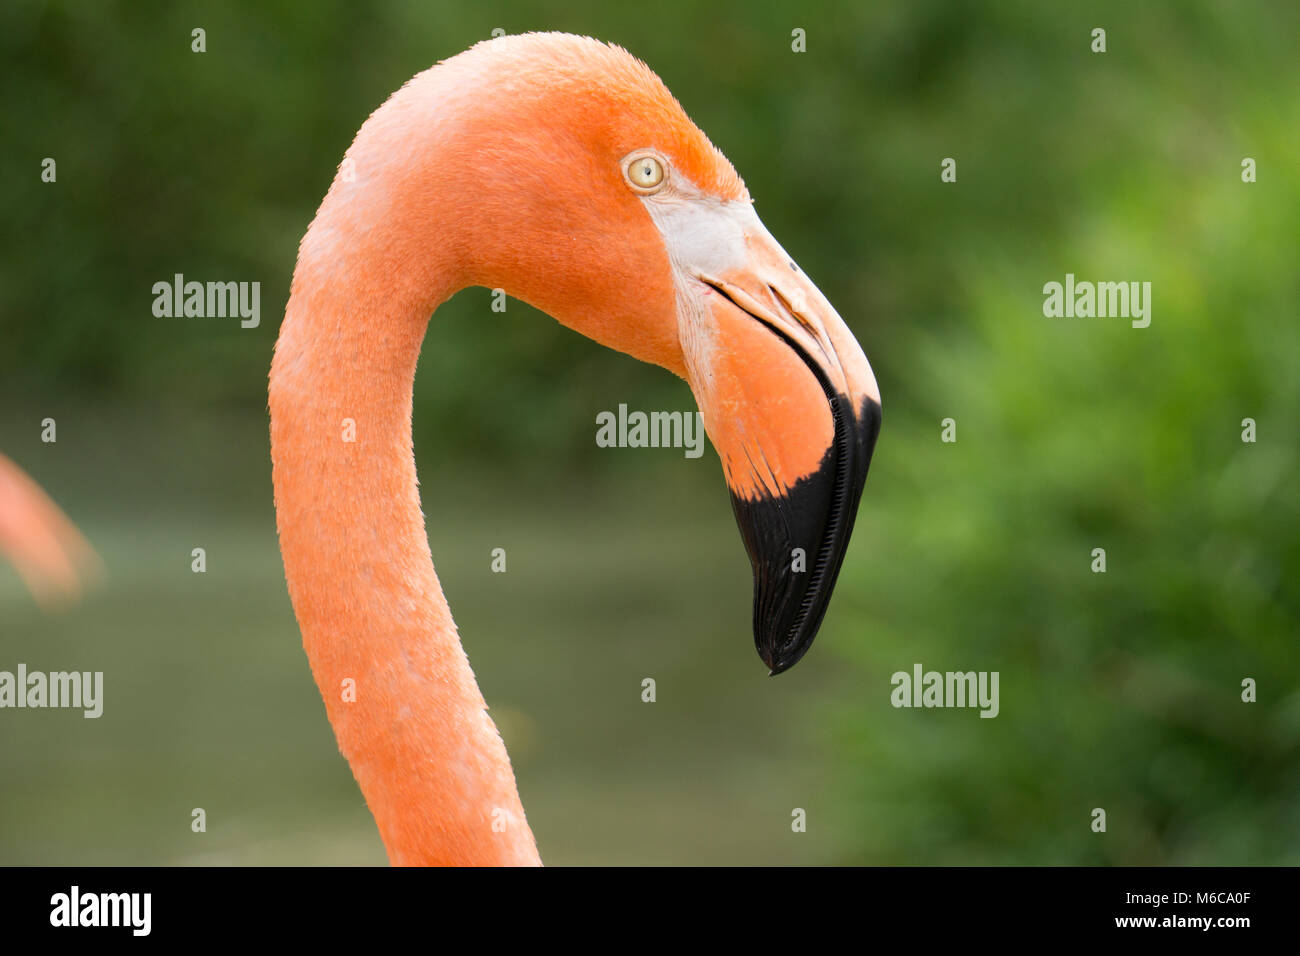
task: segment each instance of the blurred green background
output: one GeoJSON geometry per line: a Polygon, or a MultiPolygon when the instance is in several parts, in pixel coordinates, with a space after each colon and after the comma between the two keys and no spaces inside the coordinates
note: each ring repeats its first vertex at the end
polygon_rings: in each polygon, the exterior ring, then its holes
{"type": "Polygon", "coordinates": [[[563,29],[620,43],[648,62],[743,175],[768,226],[839,308],[871,358],[884,395],[885,425],[836,597],[813,652],[789,674],[769,680],[751,645],[750,576],[713,453],[596,448],[594,414],[605,408],[694,408],[683,382],[594,345],[516,302],[498,316],[483,289],[460,293],[432,321],[416,387],[416,445],[433,554],[476,672],[508,744],[544,860],[566,863],[1300,864],[1300,666],[1297,662],[1300,163],[1300,12],[1291,4],[1003,2],[577,4],[572,2],[52,3],[8,0],[1,9],[0,447],[42,483],[84,529],[108,566],[105,582],[75,609],[46,615],[0,566],[0,668],[104,670],[106,713],[0,711],[0,863],[383,863],[382,846],[323,715],[285,590],[271,505],[264,381],[299,242],[359,123],[409,76],[501,29],[563,29]],[[151,285],[174,275],[262,282],[262,324],[153,318],[151,285]],[[1002,712],[892,709],[890,675],[920,662],[929,670],[999,670],[1002,712]],[[1042,317],[1042,285],[1069,272],[1082,279],[1153,282],[1153,323],[1042,317]],[[508,573],[488,572],[493,547],[507,548],[508,573]],[[207,574],[190,572],[191,548],[207,548],[207,574]],[[939,182],[943,157],[958,160],[957,183],[939,182]],[[1108,573],[1090,573],[1092,548],[1106,548],[1108,573]],[[58,420],[57,444],[40,442],[42,418],[58,420]],[[40,182],[42,158],[57,159],[57,184],[40,182]],[[1258,681],[1258,703],[1240,702],[1242,678],[1258,681]],[[191,808],[207,810],[207,833],[190,832],[191,808]],[[1094,26],[1107,29],[1107,53],[1089,51],[1094,26]],[[1092,808],[1107,809],[1107,833],[1090,831],[1092,808]],[[657,703],[639,700],[645,676],[658,680],[657,703]],[[1245,156],[1258,161],[1258,183],[1240,181],[1245,156]],[[190,52],[192,28],[206,29],[207,53],[190,52]],[[807,833],[790,832],[794,807],[808,811],[807,833]],[[807,30],[807,53],[790,52],[793,28],[807,30]],[[957,420],[958,442],[939,441],[945,417],[957,420]],[[1258,422],[1258,442],[1240,441],[1244,417],[1258,422]]]}

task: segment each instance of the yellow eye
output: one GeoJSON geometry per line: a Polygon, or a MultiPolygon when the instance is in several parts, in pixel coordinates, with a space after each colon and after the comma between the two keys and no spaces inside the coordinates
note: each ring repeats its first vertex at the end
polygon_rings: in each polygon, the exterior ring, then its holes
{"type": "Polygon", "coordinates": [[[665,177],[663,165],[658,159],[652,156],[640,156],[628,164],[626,171],[629,182],[639,190],[653,190],[663,182],[665,177]]]}

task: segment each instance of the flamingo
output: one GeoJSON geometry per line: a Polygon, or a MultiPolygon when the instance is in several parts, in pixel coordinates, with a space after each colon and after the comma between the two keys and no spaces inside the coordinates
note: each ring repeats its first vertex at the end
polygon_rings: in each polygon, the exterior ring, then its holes
{"type": "Polygon", "coordinates": [[[475,681],[433,566],[417,489],[411,422],[415,366],[430,317],[439,304],[468,285],[504,290],[599,343],[669,370],[689,383],[720,461],[756,583],[753,622],[756,650],[773,675],[789,668],[808,650],[822,620],[847,546],[880,423],[880,393],[864,352],[832,306],[762,225],[743,182],[649,67],[618,46],[572,35],[541,32],[486,40],[412,78],[363,123],[302,242],[269,376],[270,434],[277,527],[290,597],[329,720],[394,865],[539,865],[506,750],[475,681]]]}
{"type": "Polygon", "coordinates": [[[0,553],[8,558],[34,597],[47,606],[80,597],[85,577],[97,569],[98,561],[91,547],[73,524],[37,484],[9,459],[0,454],[0,553]]]}

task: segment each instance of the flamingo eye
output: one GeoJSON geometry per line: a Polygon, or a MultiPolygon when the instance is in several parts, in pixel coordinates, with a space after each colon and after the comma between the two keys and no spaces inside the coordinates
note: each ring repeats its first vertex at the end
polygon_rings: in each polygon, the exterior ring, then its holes
{"type": "Polygon", "coordinates": [[[655,156],[643,155],[634,158],[625,168],[627,179],[632,186],[639,191],[649,191],[654,190],[661,186],[665,179],[665,172],[663,164],[655,156]]]}

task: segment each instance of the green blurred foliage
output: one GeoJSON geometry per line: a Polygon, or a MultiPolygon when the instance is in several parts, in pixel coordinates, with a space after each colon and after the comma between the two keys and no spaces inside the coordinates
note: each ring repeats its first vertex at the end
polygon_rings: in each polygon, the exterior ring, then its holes
{"type": "Polygon", "coordinates": [[[921,90],[878,77],[871,95],[901,97],[862,133],[860,155],[888,165],[891,274],[868,314],[899,304],[909,323],[885,335],[885,425],[839,598],[852,606],[830,625],[865,676],[861,699],[835,710],[839,820],[855,836],[841,858],[886,863],[1296,863],[1300,858],[1300,661],[1297,657],[1300,491],[1296,483],[1300,346],[1296,244],[1300,196],[1300,77],[1294,69],[1295,10],[1189,5],[1092,10],[1074,19],[1049,6],[1018,5],[951,33],[917,14],[906,47],[943,50],[921,90]],[[887,701],[890,674],[918,662],[933,670],[1000,670],[1003,710],[994,721],[971,712],[894,710],[887,701]],[[1044,319],[1041,286],[1070,272],[1085,280],[1148,280],[1154,285],[1152,326],[1137,330],[1121,319],[1044,319]],[[958,184],[936,188],[932,156],[960,156],[958,184]],[[1109,52],[1087,53],[1087,27],[1108,27],[1109,52]],[[1269,170],[1252,186],[1240,181],[1242,156],[1269,170]],[[1108,811],[1107,835],[1088,829],[1094,806],[1108,811]],[[1259,703],[1241,702],[1242,678],[1259,681],[1259,703]],[[956,419],[957,443],[941,443],[939,421],[956,419]],[[1261,428],[1257,444],[1241,442],[1243,418],[1261,428]],[[1107,573],[1090,572],[1095,547],[1107,550],[1107,573]]]}
{"type": "MultiPolygon", "coordinates": [[[[143,521],[156,537],[181,513],[254,514],[260,528],[238,547],[274,559],[265,453],[265,377],[298,242],[359,123],[409,76],[502,28],[569,30],[620,43],[649,63],[746,179],[762,217],[855,329],[880,378],[886,419],[851,551],[817,649],[765,693],[733,690],[747,626],[742,560],[711,459],[683,480],[680,461],[601,453],[592,442],[594,412],[615,406],[691,408],[690,391],[663,372],[608,353],[517,303],[495,315],[483,290],[466,290],[437,312],[421,363],[415,420],[422,467],[539,476],[524,503],[549,503],[597,542],[650,556],[634,566],[660,600],[641,605],[608,574],[584,586],[574,570],[527,582],[537,606],[564,580],[576,607],[550,637],[588,648],[637,607],[606,663],[565,674],[568,700],[598,696],[617,660],[639,669],[656,630],[707,620],[734,633],[685,667],[678,644],[661,648],[711,729],[685,757],[651,749],[659,777],[592,770],[639,732],[622,717],[554,782],[515,753],[534,826],[576,861],[601,860],[628,821],[608,808],[651,792],[663,818],[632,839],[644,859],[912,863],[1300,863],[1297,466],[1300,144],[1299,11],[1287,4],[803,3],[387,3],[13,3],[1,7],[0,214],[0,441],[65,501],[92,510],[125,578],[162,560],[128,539],[143,521]],[[105,438],[93,475],[40,460],[32,421],[48,408],[106,410],[160,476],[170,453],[186,456],[187,477],[173,486],[105,438]],[[705,501],[716,521],[678,524],[683,562],[716,540],[736,556],[723,573],[672,574],[672,544],[644,528],[619,538],[632,506],[609,493],[635,470],[637,490],[667,479],[688,513],[705,501]],[[151,316],[152,284],[175,274],[262,282],[262,327],[151,316]],[[919,662],[932,669],[1001,671],[1001,715],[892,709],[889,675],[919,662]],[[1153,323],[1042,317],[1042,286],[1070,272],[1082,279],[1152,281],[1153,323]],[[810,808],[810,844],[793,851],[745,837],[732,820],[759,821],[767,801],[810,808]],[[731,744],[751,756],[769,743],[779,762],[725,765],[753,796],[744,814],[701,782],[731,744]],[[814,796],[780,778],[796,750],[822,760],[826,789],[814,796]],[[569,819],[599,790],[605,819],[569,819]],[[58,159],[58,185],[38,181],[44,156],[58,159]],[[1241,157],[1258,160],[1259,182],[1240,182],[1241,157]],[[1090,832],[1091,808],[1108,810],[1108,834],[1090,832]],[[1245,676],[1259,681],[1259,703],[1239,702],[1245,676]],[[957,158],[958,182],[940,183],[939,161],[957,158]],[[207,29],[207,54],[189,52],[192,27],[207,29]],[[792,28],[808,30],[808,53],[790,53],[792,28]],[[938,441],[944,417],[957,419],[958,443],[938,441]],[[1089,52],[1095,26],[1107,29],[1108,53],[1089,52]],[[1106,548],[1108,572],[1090,573],[1092,548],[1106,548]],[[1240,442],[1244,417],[1258,421],[1258,443],[1240,442]],[[720,722],[710,692],[734,705],[720,722]]],[[[313,707],[304,665],[290,641],[276,647],[298,684],[301,730],[247,772],[293,764],[328,777],[336,808],[357,801],[313,707]]],[[[275,561],[263,562],[206,613],[236,601],[267,614],[240,634],[292,633],[275,561]]],[[[545,654],[524,669],[504,642],[469,649],[543,727],[552,706],[510,670],[553,667],[545,654]]],[[[527,626],[528,603],[492,620],[493,597],[469,574],[452,604],[485,629],[527,626]]],[[[147,657],[155,645],[129,622],[150,591],[142,570],[132,600],[117,594],[116,628],[147,657]]],[[[179,584],[158,584],[162,609],[201,600],[179,584]]],[[[204,668],[210,643],[180,651],[175,667],[204,668]]],[[[524,532],[543,554],[565,521],[524,532]]],[[[497,483],[465,507],[496,514],[497,483]]],[[[584,713],[556,710],[555,722],[578,735],[584,713]]],[[[39,859],[11,828],[9,858],[39,859]]],[[[8,801],[35,815],[41,790],[8,801]]],[[[49,627],[74,644],[74,618],[49,627]]],[[[674,741],[688,740],[692,721],[679,714],[674,741]]]]}

